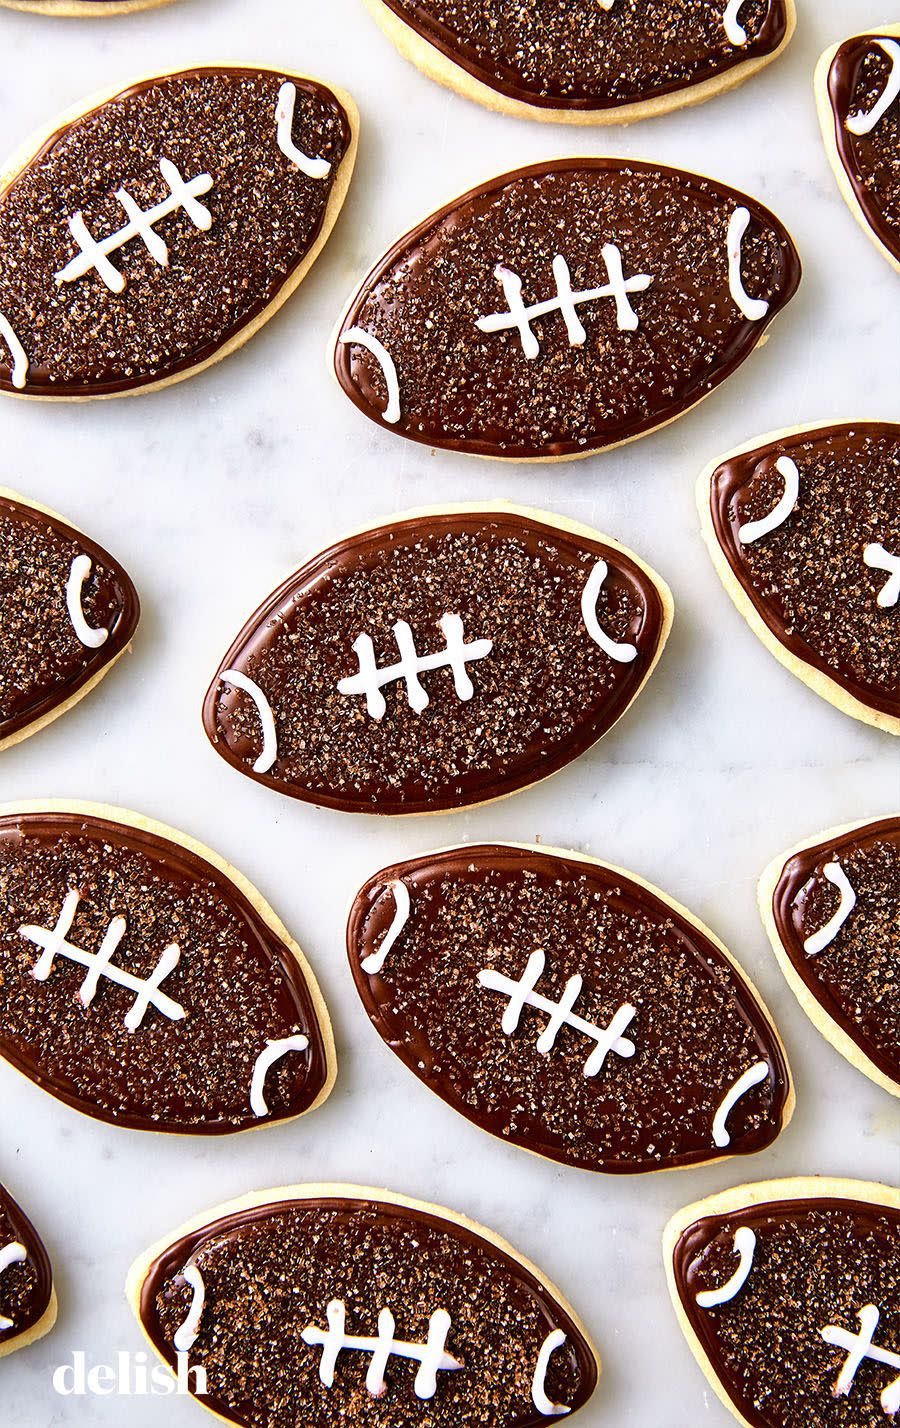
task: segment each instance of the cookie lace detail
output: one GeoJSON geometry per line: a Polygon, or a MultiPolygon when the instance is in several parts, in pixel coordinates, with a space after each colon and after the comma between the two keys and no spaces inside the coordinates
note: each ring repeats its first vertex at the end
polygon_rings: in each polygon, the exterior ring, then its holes
{"type": "Polygon", "coordinates": [[[876,602],[880,608],[891,608],[897,605],[900,600],[900,556],[887,551],[881,543],[873,542],[864,547],[863,560],[867,567],[884,571],[889,577],[878,594],[876,602]]]}
{"type": "Polygon", "coordinates": [[[431,701],[418,676],[423,672],[451,668],[457,697],[464,702],[473,698],[474,688],[466,666],[490,654],[494,643],[489,639],[480,639],[465,643],[463,623],[458,615],[447,614],[441,617],[440,626],[446,640],[445,649],[432,654],[419,656],[412,631],[407,621],[397,621],[392,628],[401,659],[396,664],[380,669],[376,665],[374,647],[371,637],[365,633],[359,636],[352,647],[358,658],[359,672],[338,682],[337,689],[343,695],[365,697],[368,715],[377,720],[382,719],[386,711],[386,703],[381,688],[398,681],[405,682],[408,704],[417,713],[421,713],[431,701]]]}
{"type": "MultiPolygon", "coordinates": [[[[15,1264],[24,1263],[28,1257],[26,1247],[17,1241],[13,1241],[0,1249],[0,1274],[15,1264]]],[[[0,1314],[0,1334],[14,1327],[14,1321],[0,1314]]]]}
{"type": "Polygon", "coordinates": [[[887,38],[875,39],[875,44],[882,50],[891,62],[891,70],[883,92],[873,108],[867,113],[859,112],[849,116],[845,122],[846,130],[857,136],[863,136],[873,131],[893,103],[900,95],[900,45],[897,41],[887,38]]]}
{"type": "Polygon", "coordinates": [[[395,1320],[390,1310],[383,1307],[378,1316],[378,1334],[377,1338],[346,1335],[346,1307],[341,1300],[331,1300],[326,1309],[327,1331],[310,1324],[302,1331],[301,1337],[307,1345],[322,1348],[319,1372],[320,1381],[329,1388],[333,1385],[337,1360],[345,1350],[372,1355],[366,1379],[367,1392],[374,1397],[381,1397],[388,1389],[383,1375],[390,1357],[398,1357],[420,1363],[414,1384],[414,1392],[419,1399],[431,1399],[436,1391],[437,1373],[460,1370],[465,1366],[446,1352],[446,1340],[451,1327],[451,1317],[445,1310],[437,1310],[430,1317],[427,1342],[422,1345],[395,1340],[395,1320]]]}
{"type": "Polygon", "coordinates": [[[276,134],[278,146],[282,153],[309,178],[320,180],[326,178],[331,171],[332,164],[324,158],[308,156],[293,143],[292,130],[297,94],[296,86],[291,81],[285,81],[279,91],[276,107],[276,134]]]}
{"type": "MultiPolygon", "coordinates": [[[[880,1317],[880,1310],[875,1304],[869,1304],[856,1313],[860,1324],[860,1332],[854,1335],[839,1326],[827,1325],[820,1330],[821,1337],[827,1344],[846,1350],[847,1357],[834,1387],[835,1396],[847,1396],[853,1387],[855,1376],[862,1363],[867,1360],[900,1370],[900,1355],[875,1345],[873,1341],[880,1317]]],[[[880,1401],[884,1413],[891,1416],[900,1412],[900,1374],[881,1392],[880,1401]]]]}
{"type": "Polygon", "coordinates": [[[86,555],[82,554],[72,561],[66,588],[67,609],[73,629],[80,643],[87,648],[94,649],[100,648],[108,639],[109,631],[105,628],[88,626],[84,613],[82,601],[83,586],[91,571],[93,561],[86,555]]]}
{"type": "Polygon", "coordinates": [[[29,366],[29,359],[16,333],[6,316],[0,311],[0,335],[4,340],[9,350],[12,360],[11,382],[14,388],[21,390],[25,388],[29,366]]]}

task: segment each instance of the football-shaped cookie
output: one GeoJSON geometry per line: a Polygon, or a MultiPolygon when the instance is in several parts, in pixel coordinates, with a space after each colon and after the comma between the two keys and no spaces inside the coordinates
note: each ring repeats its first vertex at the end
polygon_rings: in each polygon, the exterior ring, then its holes
{"type": "Polygon", "coordinates": [[[49,15],[56,17],[76,17],[101,18],[122,14],[130,13],[171,3],[171,0],[0,0],[0,5],[11,9],[49,15]]]}
{"type": "Polygon", "coordinates": [[[632,874],[575,853],[507,844],[454,847],[386,868],[368,881],[353,902],[347,936],[351,969],[367,1013],[385,1042],[412,1072],[451,1106],[492,1135],[559,1162],[596,1172],[633,1173],[688,1166],[763,1149],[772,1143],[792,1115],[794,1098],[788,1065],[777,1033],[756,993],[719,940],[687,911],[632,874]]]}
{"type": "Polygon", "coordinates": [[[782,664],[828,701],[859,720],[900,734],[900,505],[900,424],[860,422],[788,430],[759,438],[724,457],[700,477],[697,500],[705,539],[723,584],[751,628],[782,664]]]}
{"type": "Polygon", "coordinates": [[[320,1104],[331,1091],[336,1067],[331,1027],[320,993],[302,953],[256,890],[220,858],[184,835],[123,810],[66,802],[0,805],[0,1057],[51,1094],[89,1116],[135,1129],[218,1135],[298,1117],[320,1104]]]}
{"type": "Polygon", "coordinates": [[[796,289],[800,275],[799,258],[785,229],[767,209],[745,195],[695,174],[631,160],[571,158],[503,174],[450,203],[399,240],[365,279],[337,330],[333,360],[338,381],[353,403],[374,422],[425,445],[501,459],[540,460],[580,457],[633,439],[671,421],[705,397],[742,363],[796,289]]]}
{"type": "Polygon", "coordinates": [[[0,1184],[0,1358],[13,1352],[42,1337],[52,1329],[57,1317],[57,1302],[48,1255],[34,1227],[4,1187],[0,1184]]]}
{"type": "Polygon", "coordinates": [[[900,1032],[895,989],[900,978],[900,816],[864,822],[822,832],[775,859],[764,872],[759,885],[759,903],[763,920],[786,979],[812,1022],[839,1051],[871,1079],[895,1095],[900,1095],[900,1032]]]}
{"type": "Polygon", "coordinates": [[[347,811],[387,814],[436,812],[488,801],[545,778],[588,748],[616,722],[640,691],[659,657],[671,624],[672,604],[668,588],[641,560],[606,536],[547,514],[501,505],[494,507],[452,507],[405,515],[345,539],[307,563],[276,590],[243,628],[222,662],[206,697],[202,721],[213,746],[233,767],[295,798],[347,811]]]}
{"type": "Polygon", "coordinates": [[[128,575],[107,552],[44,507],[0,488],[0,749],[22,740],[54,720],[90,691],[127,649],[137,627],[140,610],[138,596],[128,575]]]}
{"type": "Polygon", "coordinates": [[[900,1410],[900,1194],[884,1185],[811,1177],[744,1185],[690,1205],[671,1220],[664,1238],[665,1265],[674,1307],[691,1349],[719,1398],[745,1428],[888,1428],[900,1410]]]}
{"type": "Polygon", "coordinates": [[[511,5],[508,0],[366,0],[369,10],[398,48],[430,77],[491,108],[526,117],[573,123],[623,123],[698,102],[735,86],[776,57],[788,43],[795,25],[794,0],[616,0],[585,5],[577,0],[559,0],[552,5],[511,5]]]}
{"type": "Polygon", "coordinates": [[[825,145],[843,195],[855,217],[892,264],[900,271],[900,167],[896,161],[900,142],[900,24],[892,24],[880,30],[857,35],[827,50],[820,60],[816,75],[816,90],[825,145]]]}
{"type": "Polygon", "coordinates": [[[0,178],[0,390],[25,397],[82,398],[124,395],[177,381],[209,365],[243,344],[291,294],[315,260],[337,218],[353,169],[358,121],[350,98],[309,78],[262,68],[206,67],[142,79],[66,114],[10,160],[0,178]]]}
{"type": "Polygon", "coordinates": [[[197,1400],[228,1423],[283,1428],[311,1425],[363,1424],[370,1428],[535,1428],[576,1411],[592,1396],[600,1371],[599,1359],[580,1322],[552,1284],[497,1236],[461,1216],[387,1192],[346,1185],[305,1185],[250,1195],[196,1219],[143,1255],[129,1273],[127,1295],[152,1346],[171,1367],[187,1368],[197,1400]]]}

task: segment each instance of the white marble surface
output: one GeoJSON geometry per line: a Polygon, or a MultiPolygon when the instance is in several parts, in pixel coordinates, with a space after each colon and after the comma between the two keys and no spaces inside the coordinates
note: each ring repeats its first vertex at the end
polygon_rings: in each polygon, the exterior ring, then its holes
{"type": "Polygon", "coordinates": [[[119,79],[196,60],[259,58],[333,79],[355,93],[364,119],[357,177],[338,230],[305,287],[249,347],[203,377],[157,396],[74,407],[1,403],[2,481],[66,513],[120,556],[139,586],[145,609],[134,652],[76,711],[2,757],[0,797],[71,796],[131,806],[196,834],[241,867],[272,902],[312,957],[334,1017],[342,1067],[329,1104],[299,1125],[210,1144],[123,1132],[83,1119],[0,1067],[0,1176],[35,1216],[55,1262],[62,1313],[53,1335],[0,1365],[0,1421],[8,1428],[77,1424],[189,1427],[205,1420],[195,1404],[169,1399],[59,1399],[51,1389],[51,1370],[79,1348],[102,1363],[142,1346],[121,1290],[133,1254],[194,1212],[252,1188],[317,1178],[386,1185],[466,1211],[504,1234],[548,1270],[584,1316],[606,1359],[600,1392],[578,1422],[646,1428],[723,1428],[731,1420],[708,1388],[680,1335],[665,1292],[658,1239],[667,1216],[687,1201],[742,1180],[811,1172],[890,1179],[899,1172],[897,1105],[844,1062],[814,1031],[783,984],[755,912],[755,877],[772,855],[808,833],[896,805],[899,769],[890,739],[835,712],[779,667],[742,622],[721,589],[697,532],[693,483],[710,458],[754,435],[809,419],[897,415],[897,279],[844,209],[820,146],[810,81],[818,52],[848,31],[884,21],[884,0],[801,0],[801,27],[787,56],[739,91],[712,104],[628,130],[570,132],[496,117],[434,87],[394,53],[355,0],[181,0],[169,8],[122,20],[67,23],[1,10],[0,150],[8,150],[60,108],[119,79]],[[246,613],[298,562],[347,527],[410,505],[499,496],[548,507],[609,531],[645,555],[672,583],[677,606],[675,629],[661,666],[633,711],[598,748],[547,784],[499,805],[435,822],[355,820],[286,801],[230,771],[206,746],[198,706],[213,666],[246,613]],[[589,851],[641,873],[695,909],[736,951],[775,1011],[797,1075],[798,1112],[779,1144],[755,1161],[648,1179],[620,1180],[561,1170],[484,1137],[408,1075],[370,1029],[345,970],[342,936],[346,904],[360,881],[383,862],[445,842],[489,837],[535,839],[589,851]],[[806,267],[802,288],[763,350],[695,414],[619,453],[568,466],[530,469],[474,463],[402,442],[359,418],[327,376],[322,351],[346,293],[392,237],[442,201],[495,171],[563,153],[608,151],[694,167],[759,195],[792,229],[806,267]]]}

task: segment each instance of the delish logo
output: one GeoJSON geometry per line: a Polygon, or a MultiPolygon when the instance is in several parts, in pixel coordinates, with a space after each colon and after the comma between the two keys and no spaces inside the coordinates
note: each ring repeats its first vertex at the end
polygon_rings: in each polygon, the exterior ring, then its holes
{"type": "Polygon", "coordinates": [[[58,1366],[53,1373],[52,1381],[55,1392],[62,1396],[164,1396],[172,1394],[206,1396],[208,1392],[206,1370],[201,1366],[190,1367],[187,1353],[177,1353],[177,1372],[173,1372],[167,1365],[155,1362],[150,1364],[146,1352],[118,1351],[115,1364],[96,1363],[88,1367],[86,1352],[77,1349],[72,1355],[72,1361],[58,1366]]]}

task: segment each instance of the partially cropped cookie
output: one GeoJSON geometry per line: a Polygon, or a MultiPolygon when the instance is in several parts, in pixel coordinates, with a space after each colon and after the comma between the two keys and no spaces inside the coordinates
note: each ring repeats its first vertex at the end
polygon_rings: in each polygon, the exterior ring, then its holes
{"type": "Polygon", "coordinates": [[[74,399],[132,394],[190,376],[240,347],[292,293],[313,263],[337,218],[353,169],[358,122],[350,97],[312,79],[270,69],[212,66],[144,78],[64,115],[10,159],[0,180],[0,390],[26,397],[74,399]]]}
{"type": "Polygon", "coordinates": [[[890,1093],[900,1096],[900,1023],[897,1000],[900,977],[900,818],[894,817],[829,830],[807,840],[769,864],[759,883],[759,900],[762,917],[783,972],[804,1010],[824,1036],[854,1065],[890,1093]]]}
{"type": "Polygon", "coordinates": [[[494,178],[432,214],[394,245],[364,280],[338,328],[333,357],[337,380],[353,403],[376,424],[426,445],[483,456],[521,460],[572,459],[610,448],[660,427],[693,407],[738,368],[797,289],[801,264],[787,231],[769,210],[736,190],[687,172],[631,160],[572,158],[523,169],[494,178]]]}
{"type": "Polygon", "coordinates": [[[560,0],[549,6],[538,3],[510,4],[508,0],[366,0],[370,12],[401,51],[430,77],[485,105],[514,115],[575,124],[624,123],[699,102],[736,86],[779,55],[791,38],[795,24],[794,0],[607,0],[586,5],[575,0],[560,0]]]}
{"type": "Polygon", "coordinates": [[[700,476],[697,495],[704,537],[723,584],[742,615],[778,660],[824,698],[855,718],[895,734],[900,732],[900,545],[900,425],[884,422],[856,422],[787,430],[755,440],[724,457],[700,476]]]}
{"type": "Polygon", "coordinates": [[[138,1259],[128,1276],[127,1295],[152,1346],[170,1367],[186,1372],[198,1402],[239,1428],[296,1428],[296,1424],[365,1424],[367,1428],[486,1428],[534,1428],[570,1415],[590,1399],[600,1374],[600,1361],[577,1317],[551,1282],[495,1235],[457,1214],[385,1191],[340,1185],[305,1185],[250,1195],[196,1219],[138,1259]]]}
{"type": "Polygon", "coordinates": [[[607,1173],[634,1173],[686,1167],[767,1148],[790,1119],[795,1098],[780,1037],[755,991],[719,940],[686,910],[636,876],[575,853],[504,844],[455,847],[393,865],[369,879],[355,898],[346,932],[351,969],[366,1011],[382,1038],[407,1067],[447,1103],[489,1134],[562,1164],[607,1173]]]}
{"type": "Polygon", "coordinates": [[[172,0],[0,0],[0,5],[11,9],[67,18],[103,18],[115,15],[123,15],[170,3],[172,0]]]}
{"type": "Polygon", "coordinates": [[[51,511],[0,488],[0,749],[25,739],[69,709],[95,687],[130,645],[141,613],[138,596],[128,575],[111,555],[51,511]]]}
{"type": "Polygon", "coordinates": [[[99,806],[58,802],[0,806],[0,1057],[40,1087],[81,1112],[128,1128],[187,1134],[219,1135],[295,1118],[318,1106],[330,1092],[335,1076],[334,1044],[327,1011],[303,954],[257,891],[233,868],[194,840],[134,814],[99,806]]]}
{"type": "Polygon", "coordinates": [[[670,1221],[664,1237],[665,1265],[674,1307],[690,1348],[719,1398],[745,1428],[888,1428],[900,1410],[900,1194],[885,1185],[808,1176],[741,1186],[688,1206],[670,1221]]]}
{"type": "Polygon", "coordinates": [[[888,260],[900,271],[900,166],[896,160],[900,143],[900,24],[894,24],[847,39],[823,53],[816,72],[816,92],[825,146],[844,197],[855,217],[888,260]]]}
{"type": "Polygon", "coordinates": [[[57,1317],[57,1303],[50,1262],[45,1248],[33,1225],[1,1184],[0,1187],[0,1359],[44,1336],[52,1329],[57,1317]]]}
{"type": "Polygon", "coordinates": [[[543,512],[502,505],[441,508],[402,516],[351,536],[309,561],[274,592],[246,624],[222,661],[203,704],[203,727],[218,753],[240,771],[292,797],[350,812],[402,814],[439,812],[489,801],[543,779],[581,754],[617,722],[648,680],[668,636],[673,611],[669,588],[646,564],[611,538],[543,512]]]}

